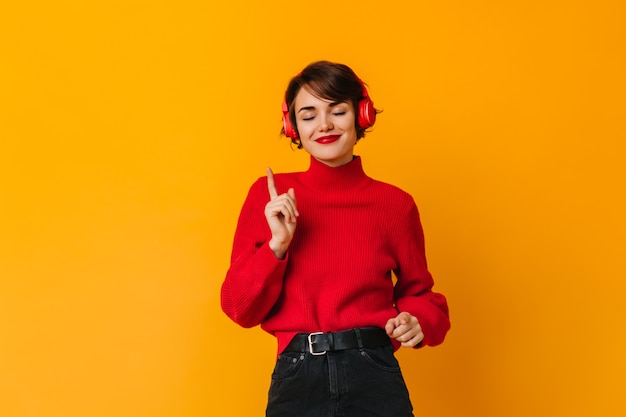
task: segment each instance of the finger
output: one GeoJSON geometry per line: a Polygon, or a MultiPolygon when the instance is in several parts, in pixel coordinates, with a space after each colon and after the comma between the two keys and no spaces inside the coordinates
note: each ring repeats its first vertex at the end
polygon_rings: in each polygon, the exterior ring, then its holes
{"type": "Polygon", "coordinates": [[[299,217],[299,213],[297,209],[296,203],[296,199],[295,192],[293,188],[290,188],[288,191],[288,195],[292,198],[293,202],[293,206],[295,215],[299,217]]]}
{"type": "Polygon", "coordinates": [[[423,339],[423,334],[420,333],[412,338],[408,341],[407,342],[403,342],[400,344],[404,347],[414,347],[418,345],[423,339]]]}
{"type": "Polygon", "coordinates": [[[422,331],[420,330],[412,339],[407,342],[411,347],[413,347],[417,345],[423,341],[424,339],[424,335],[422,331]]]}
{"type": "Polygon", "coordinates": [[[293,194],[293,190],[290,188],[290,192],[274,197],[270,202],[270,206],[272,207],[275,214],[281,213],[286,221],[290,223],[295,223],[296,218],[299,214],[296,208],[296,203],[293,194]]]}
{"type": "Polygon", "coordinates": [[[398,335],[403,333],[400,328],[402,326],[405,324],[404,320],[403,320],[401,315],[405,313],[400,313],[395,317],[389,320],[393,323],[394,328],[393,331],[394,335],[397,337],[398,335]]]}
{"type": "Polygon", "coordinates": [[[409,329],[400,336],[395,339],[402,342],[403,346],[415,346],[423,340],[424,336],[421,326],[417,325],[417,326],[409,329]]]}
{"type": "MultiPolygon", "coordinates": [[[[395,327],[392,333],[392,337],[398,338],[403,337],[406,339],[408,337],[412,337],[415,333],[415,331],[422,331],[416,318],[412,316],[408,313],[402,313],[394,319],[395,327]]],[[[399,340],[402,341],[407,341],[405,340],[399,340]]]]}
{"type": "Polygon", "coordinates": [[[385,326],[385,330],[388,336],[392,337],[392,335],[396,327],[394,321],[395,321],[393,318],[388,320],[385,326]]]}
{"type": "Polygon", "coordinates": [[[285,203],[280,207],[280,211],[284,218],[286,222],[291,223],[295,223],[296,221],[296,214],[295,209],[292,202],[287,199],[283,202],[285,203]]]}
{"type": "Polygon", "coordinates": [[[278,196],[278,195],[275,184],[274,177],[273,173],[270,167],[266,167],[267,176],[268,188],[269,194],[271,199],[273,199],[278,196]]]}
{"type": "Polygon", "coordinates": [[[398,335],[394,338],[404,346],[409,345],[412,343],[416,344],[420,341],[422,336],[419,336],[423,333],[422,332],[417,330],[418,329],[409,329],[409,330],[398,335]],[[413,340],[417,338],[419,338],[417,340],[413,340]]]}
{"type": "Polygon", "coordinates": [[[278,196],[268,202],[266,207],[268,211],[273,216],[278,217],[282,216],[287,222],[291,223],[295,222],[296,214],[295,203],[287,193],[282,195],[278,196]]]}
{"type": "Polygon", "coordinates": [[[411,318],[411,316],[410,314],[406,312],[401,312],[397,317],[400,325],[407,324],[408,324],[411,318]]]}

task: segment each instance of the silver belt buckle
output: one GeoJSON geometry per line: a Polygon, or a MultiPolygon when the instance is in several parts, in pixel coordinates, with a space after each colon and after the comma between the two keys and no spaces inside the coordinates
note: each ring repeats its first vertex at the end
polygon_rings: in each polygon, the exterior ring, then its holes
{"type": "Polygon", "coordinates": [[[312,336],[316,335],[325,334],[322,332],[313,332],[315,333],[310,333],[308,336],[309,350],[312,356],[313,355],[322,355],[326,354],[326,351],[320,352],[314,352],[313,349],[312,336]]]}

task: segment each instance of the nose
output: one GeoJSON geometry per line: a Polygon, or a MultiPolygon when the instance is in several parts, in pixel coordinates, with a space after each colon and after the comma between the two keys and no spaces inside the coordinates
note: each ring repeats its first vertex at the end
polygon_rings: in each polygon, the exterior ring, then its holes
{"type": "Polygon", "coordinates": [[[320,118],[320,123],[319,128],[318,126],[319,131],[324,132],[330,130],[332,130],[334,126],[333,127],[332,121],[328,115],[326,115],[322,114],[320,118]]]}

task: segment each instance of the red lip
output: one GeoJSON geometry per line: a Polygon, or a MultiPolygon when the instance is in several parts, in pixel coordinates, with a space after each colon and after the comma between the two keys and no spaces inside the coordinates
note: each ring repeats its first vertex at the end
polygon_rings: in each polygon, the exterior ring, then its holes
{"type": "Polygon", "coordinates": [[[339,135],[326,135],[328,136],[323,136],[316,139],[316,142],[322,144],[327,144],[332,143],[338,140],[341,136],[339,135]]]}

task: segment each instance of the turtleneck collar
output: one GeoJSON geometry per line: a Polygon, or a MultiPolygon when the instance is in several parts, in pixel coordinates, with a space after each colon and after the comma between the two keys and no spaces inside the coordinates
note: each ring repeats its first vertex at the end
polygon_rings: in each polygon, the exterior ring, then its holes
{"type": "Polygon", "coordinates": [[[317,160],[311,156],[310,159],[310,166],[308,170],[302,173],[303,182],[307,184],[310,188],[327,192],[332,191],[344,191],[352,189],[360,189],[367,185],[371,180],[363,171],[361,157],[355,155],[349,163],[336,167],[331,167],[317,160]]]}

